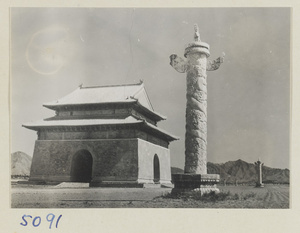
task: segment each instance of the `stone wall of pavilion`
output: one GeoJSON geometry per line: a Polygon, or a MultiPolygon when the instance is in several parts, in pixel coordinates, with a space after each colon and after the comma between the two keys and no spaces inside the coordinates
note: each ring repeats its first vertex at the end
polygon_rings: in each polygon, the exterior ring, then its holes
{"type": "Polygon", "coordinates": [[[170,164],[170,153],[169,149],[159,146],[141,139],[103,139],[101,140],[37,140],[35,143],[35,149],[31,168],[30,181],[63,182],[71,181],[71,170],[73,157],[79,150],[86,150],[91,154],[93,159],[92,168],[92,182],[95,183],[115,181],[122,182],[149,183],[153,183],[154,174],[153,165],[154,156],[157,155],[159,159],[160,169],[160,183],[170,183],[171,179],[170,164]]]}
{"type": "Polygon", "coordinates": [[[80,150],[87,150],[91,154],[93,159],[92,170],[92,182],[96,181],[136,181],[138,176],[138,139],[128,139],[116,140],[110,139],[112,140],[37,140],[35,143],[35,147],[31,169],[30,178],[31,181],[55,181],[59,182],[66,181],[71,181],[71,169],[73,156],[80,150]]]}
{"type": "Polygon", "coordinates": [[[140,139],[138,139],[138,165],[139,169],[138,176],[138,182],[141,183],[151,183],[153,182],[154,172],[153,166],[154,160],[154,156],[157,155],[159,160],[160,179],[160,183],[171,183],[171,175],[170,154],[170,150],[166,148],[164,148],[140,139]]]}

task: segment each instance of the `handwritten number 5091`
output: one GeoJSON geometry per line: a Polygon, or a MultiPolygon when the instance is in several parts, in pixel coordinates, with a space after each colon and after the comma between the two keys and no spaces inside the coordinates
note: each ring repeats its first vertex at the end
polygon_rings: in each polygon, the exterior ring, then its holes
{"type": "MultiPolygon", "coordinates": [[[[46,218],[47,221],[50,222],[49,228],[50,230],[55,219],[55,215],[51,213],[47,215],[46,218]]],[[[40,216],[36,216],[34,219],[33,217],[32,224],[34,227],[38,227],[41,223],[41,221],[42,221],[40,216]]],[[[22,218],[24,222],[21,222],[20,225],[25,226],[29,225],[28,224],[27,220],[24,218],[31,218],[32,220],[32,216],[30,215],[23,215],[22,218]]],[[[59,215],[59,216],[56,221],[56,228],[58,228],[58,224],[60,219],[61,219],[62,215],[59,215]]]]}

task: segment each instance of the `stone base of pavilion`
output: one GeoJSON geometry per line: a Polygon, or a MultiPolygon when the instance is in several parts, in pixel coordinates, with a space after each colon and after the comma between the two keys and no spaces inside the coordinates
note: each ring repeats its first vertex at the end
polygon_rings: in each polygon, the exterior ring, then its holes
{"type": "Polygon", "coordinates": [[[172,193],[176,194],[177,193],[182,193],[192,191],[196,191],[201,193],[201,195],[205,193],[213,192],[218,193],[220,192],[218,188],[217,187],[217,183],[219,183],[220,177],[218,174],[190,174],[184,173],[186,174],[174,174],[172,175],[172,179],[174,184],[174,188],[172,189],[172,193]]]}
{"type": "Polygon", "coordinates": [[[97,182],[93,181],[90,183],[90,187],[109,187],[128,188],[170,188],[171,182],[169,181],[163,181],[155,183],[156,182],[142,182],[138,180],[139,181],[107,181],[97,182]]]}

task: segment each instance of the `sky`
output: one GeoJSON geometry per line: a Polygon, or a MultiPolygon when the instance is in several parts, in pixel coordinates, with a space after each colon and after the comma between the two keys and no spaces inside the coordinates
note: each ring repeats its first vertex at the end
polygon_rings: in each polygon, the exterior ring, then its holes
{"type": "Polygon", "coordinates": [[[184,154],[186,74],[176,72],[170,65],[169,56],[174,53],[183,57],[185,45],[193,41],[194,23],[198,24],[202,42],[210,44],[210,55],[209,60],[213,60],[225,53],[225,59],[219,70],[207,72],[208,92],[208,162],[222,163],[239,159],[252,163],[260,159],[266,166],[280,168],[290,167],[290,49],[290,8],[147,8],[11,8],[10,90],[11,98],[11,152],[22,151],[32,156],[35,142],[37,136],[36,132],[22,127],[23,123],[35,121],[53,116],[54,112],[43,107],[42,104],[56,100],[70,93],[80,85],[87,86],[94,86],[137,83],[142,79],[155,111],[167,116],[167,120],[160,122],[159,127],[181,138],[170,144],[171,166],[184,167],[184,154]]]}

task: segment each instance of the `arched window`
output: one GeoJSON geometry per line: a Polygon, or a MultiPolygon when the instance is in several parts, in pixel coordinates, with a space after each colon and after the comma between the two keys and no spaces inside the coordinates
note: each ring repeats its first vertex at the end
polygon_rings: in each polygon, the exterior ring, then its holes
{"type": "Polygon", "coordinates": [[[160,168],[159,159],[157,155],[155,154],[153,161],[153,166],[154,180],[153,178],[154,182],[155,183],[159,183],[160,179],[160,168]]]}

